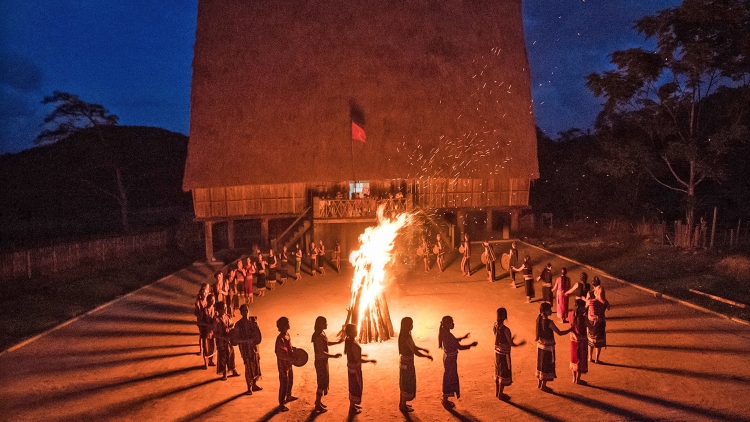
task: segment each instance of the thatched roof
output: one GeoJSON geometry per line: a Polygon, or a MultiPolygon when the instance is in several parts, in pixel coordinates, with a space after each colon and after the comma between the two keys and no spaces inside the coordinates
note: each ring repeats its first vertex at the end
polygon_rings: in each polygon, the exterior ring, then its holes
{"type": "Polygon", "coordinates": [[[183,189],[192,188],[299,182],[410,178],[424,176],[455,177],[507,177],[534,179],[538,177],[535,129],[531,105],[529,70],[522,25],[521,0],[448,0],[308,1],[200,0],[193,70],[190,140],[183,189]],[[360,105],[365,117],[366,143],[351,140],[350,102],[360,105]]]}

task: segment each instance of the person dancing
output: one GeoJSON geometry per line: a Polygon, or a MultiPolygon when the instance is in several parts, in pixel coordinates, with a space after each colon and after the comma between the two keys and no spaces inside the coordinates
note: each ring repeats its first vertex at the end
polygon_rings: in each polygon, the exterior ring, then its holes
{"type": "Polygon", "coordinates": [[[587,322],[588,324],[587,315],[586,302],[579,299],[575,301],[575,308],[570,314],[570,350],[571,354],[570,363],[570,368],[573,374],[573,383],[582,384],[581,375],[588,372],[588,363],[587,322]]]}
{"type": "Polygon", "coordinates": [[[314,352],[315,356],[314,365],[316,371],[317,383],[315,406],[315,411],[319,413],[323,413],[327,411],[327,407],[322,402],[322,396],[327,395],[329,387],[329,373],[328,358],[338,358],[342,357],[342,353],[334,354],[330,354],[327,346],[339,344],[344,341],[342,340],[332,342],[328,340],[324,330],[327,329],[327,319],[319,315],[315,321],[314,332],[311,339],[314,347],[314,352]]]}
{"type": "Polygon", "coordinates": [[[521,267],[517,268],[515,267],[511,267],[513,271],[520,272],[524,279],[524,283],[526,298],[526,303],[531,303],[531,299],[535,297],[535,292],[533,282],[533,269],[531,264],[531,260],[529,255],[524,256],[524,261],[521,267]]]}
{"type": "Polygon", "coordinates": [[[552,289],[556,296],[557,314],[558,318],[560,318],[563,323],[567,323],[568,305],[568,300],[566,293],[570,288],[570,278],[567,277],[567,268],[563,267],[561,270],[561,276],[557,278],[552,289]]]}
{"type": "Polygon", "coordinates": [[[553,277],[552,270],[552,264],[548,262],[545,268],[537,279],[537,281],[541,281],[542,287],[542,301],[552,304],[553,300],[552,287],[553,286],[552,281],[553,277]]]}
{"type": "Polygon", "coordinates": [[[433,361],[433,357],[429,355],[429,350],[416,346],[413,340],[411,333],[413,326],[413,320],[409,317],[404,317],[401,321],[401,328],[399,332],[398,342],[399,356],[399,381],[400,393],[399,410],[403,413],[413,412],[412,407],[406,403],[412,400],[416,397],[416,374],[414,362],[414,356],[423,357],[433,361]]]}
{"type": "Polygon", "coordinates": [[[436,242],[435,246],[437,249],[436,259],[439,270],[441,273],[444,272],[445,245],[439,232],[436,236],[436,242]]]}
{"type": "Polygon", "coordinates": [[[486,269],[488,276],[488,282],[495,282],[495,263],[496,259],[493,247],[486,240],[483,244],[484,249],[484,253],[486,260],[486,269]]]}
{"type": "Polygon", "coordinates": [[[357,326],[353,324],[347,324],[345,328],[346,337],[344,353],[346,354],[347,358],[349,398],[350,402],[349,414],[352,415],[361,413],[361,403],[363,390],[362,363],[370,363],[377,364],[376,360],[372,359],[371,360],[365,359],[367,355],[361,353],[361,346],[356,342],[357,330],[357,326]]]}
{"type": "Polygon", "coordinates": [[[471,250],[468,233],[464,233],[463,248],[464,248],[462,261],[461,264],[462,275],[467,276],[471,276],[471,267],[470,262],[471,254],[471,250]]]}
{"type": "Polygon", "coordinates": [[[507,319],[507,310],[502,307],[497,309],[497,319],[492,330],[495,335],[495,375],[496,397],[501,400],[507,400],[511,398],[504,392],[504,387],[512,385],[511,347],[516,347],[526,343],[524,342],[517,344],[513,342],[514,337],[511,333],[510,329],[504,324],[507,319]]]}
{"type": "Polygon", "coordinates": [[[599,277],[595,276],[592,283],[592,289],[589,293],[588,306],[588,341],[590,352],[590,361],[596,363],[601,363],[600,360],[601,349],[606,347],[606,324],[605,311],[610,309],[610,305],[607,299],[599,277]]]}
{"type": "Polygon", "coordinates": [[[556,378],[555,361],[555,343],[554,334],[563,335],[569,333],[570,329],[561,331],[549,317],[551,314],[551,305],[543,301],[540,305],[540,310],[536,322],[536,337],[538,353],[537,356],[537,368],[535,374],[538,379],[538,388],[546,392],[550,391],[546,384],[548,381],[552,381],[556,378]]]}
{"type": "Polygon", "coordinates": [[[469,333],[457,339],[451,332],[454,327],[454,322],[451,316],[444,316],[441,320],[438,339],[439,347],[444,350],[443,365],[444,363],[444,371],[442,387],[442,398],[441,403],[447,409],[455,407],[455,404],[448,399],[452,397],[460,398],[460,390],[459,379],[457,369],[457,356],[459,350],[467,350],[478,345],[476,341],[466,345],[460,344],[460,341],[469,337],[469,333]]]}
{"type": "Polygon", "coordinates": [[[341,247],[339,241],[336,241],[335,246],[333,252],[333,260],[336,266],[336,270],[338,274],[341,270],[341,247]]]}

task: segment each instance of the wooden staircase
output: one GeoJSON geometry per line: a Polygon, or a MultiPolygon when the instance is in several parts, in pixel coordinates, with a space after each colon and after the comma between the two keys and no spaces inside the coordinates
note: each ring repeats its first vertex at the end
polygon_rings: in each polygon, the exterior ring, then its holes
{"type": "Polygon", "coordinates": [[[312,207],[309,207],[300,214],[297,218],[282,234],[271,240],[271,245],[274,250],[280,250],[284,247],[289,248],[298,242],[307,231],[312,227],[311,218],[311,213],[312,207]]]}

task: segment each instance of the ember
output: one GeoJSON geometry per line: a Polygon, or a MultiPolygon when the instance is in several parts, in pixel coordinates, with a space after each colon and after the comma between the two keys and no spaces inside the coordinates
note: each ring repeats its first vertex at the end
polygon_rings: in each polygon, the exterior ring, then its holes
{"type": "Polygon", "coordinates": [[[352,286],[352,296],[347,318],[347,323],[357,324],[360,344],[375,341],[384,341],[395,335],[384,292],[386,275],[386,265],[391,263],[394,241],[400,229],[411,221],[412,216],[404,213],[397,215],[393,218],[384,217],[384,207],[380,206],[377,212],[378,226],[367,228],[364,233],[360,235],[360,248],[352,252],[349,259],[354,266],[354,274],[352,286]]]}

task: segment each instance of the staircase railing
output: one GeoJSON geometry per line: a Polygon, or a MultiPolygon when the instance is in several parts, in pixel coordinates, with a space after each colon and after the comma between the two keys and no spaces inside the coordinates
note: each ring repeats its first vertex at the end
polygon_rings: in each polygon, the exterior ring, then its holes
{"type": "Polygon", "coordinates": [[[298,223],[303,219],[310,216],[309,214],[313,207],[309,207],[303,211],[287,228],[283,233],[271,240],[271,244],[273,249],[278,249],[278,246],[281,240],[291,232],[294,228],[298,227],[298,223]]]}

